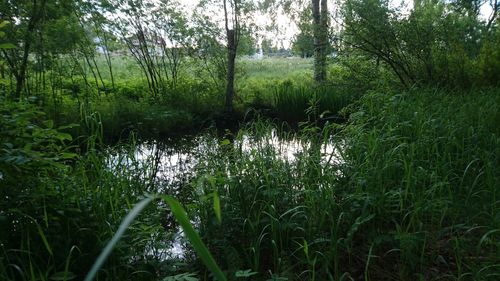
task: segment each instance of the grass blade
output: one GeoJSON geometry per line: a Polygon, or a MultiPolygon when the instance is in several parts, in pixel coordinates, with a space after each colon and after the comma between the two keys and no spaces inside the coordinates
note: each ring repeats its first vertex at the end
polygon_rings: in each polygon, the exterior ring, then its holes
{"type": "Polygon", "coordinates": [[[221,210],[220,199],[216,190],[215,192],[214,190],[213,197],[214,211],[219,223],[223,222],[222,221],[221,216],[221,210]]]}
{"type": "Polygon", "coordinates": [[[147,197],[135,205],[133,209],[129,212],[120,225],[117,231],[110,241],[103,250],[93,265],[91,269],[83,281],[92,281],[101,267],[104,263],[114,247],[122,236],[128,227],[133,221],[140,213],[155,197],[147,197]]]}
{"type": "Polygon", "coordinates": [[[191,224],[184,209],[177,200],[170,196],[162,196],[161,198],[165,200],[169,205],[173,214],[183,229],[186,236],[189,240],[191,244],[202,260],[208,268],[214,275],[217,280],[222,281],[226,281],[227,279],[224,274],[215,261],[208,249],[205,245],[196,231],[191,224]]]}

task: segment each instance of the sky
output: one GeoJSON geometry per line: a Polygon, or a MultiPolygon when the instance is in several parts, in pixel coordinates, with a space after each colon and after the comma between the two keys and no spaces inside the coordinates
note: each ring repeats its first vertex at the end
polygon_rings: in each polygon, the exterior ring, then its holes
{"type": "MultiPolygon", "coordinates": [[[[293,40],[295,36],[298,32],[298,28],[294,21],[290,16],[281,11],[276,11],[277,18],[276,16],[275,28],[271,30],[267,30],[263,28],[272,24],[270,17],[260,12],[256,12],[251,17],[254,24],[261,27],[254,36],[257,40],[257,44],[261,44],[263,39],[271,40],[275,46],[279,47],[290,48],[293,40]]],[[[222,27],[224,21],[222,7],[212,6],[205,9],[203,12],[211,17],[212,20],[219,21],[222,27]]],[[[405,14],[412,8],[413,0],[389,0],[390,7],[394,8],[399,7],[401,11],[405,14]]],[[[200,1],[201,0],[172,0],[179,3],[188,16],[191,13],[195,10],[200,1]]],[[[480,10],[480,17],[486,21],[490,16],[493,8],[488,4],[488,0],[485,1],[480,10]]],[[[329,10],[335,7],[339,0],[328,0],[329,10]]],[[[159,3],[163,0],[151,0],[155,2],[159,3]]],[[[222,3],[222,0],[214,0],[214,2],[222,3]]],[[[110,17],[120,17],[120,15],[110,15],[110,17]]]]}
{"type": "MultiPolygon", "coordinates": [[[[257,42],[259,45],[262,41],[262,39],[270,39],[280,48],[282,43],[284,48],[288,48],[291,46],[291,42],[298,31],[297,25],[294,22],[290,17],[283,13],[278,12],[277,16],[276,21],[277,30],[269,31],[262,30],[258,31],[256,35],[257,42]]],[[[253,20],[256,25],[261,27],[270,26],[272,22],[268,15],[264,15],[264,14],[260,12],[256,12],[253,16],[253,20]]],[[[193,11],[197,5],[201,1],[197,0],[178,0],[183,4],[185,11],[193,11]]],[[[216,10],[208,12],[214,17],[220,17],[221,22],[223,19],[223,15],[221,10],[218,14],[216,10]]]]}
{"type": "MultiPolygon", "coordinates": [[[[285,48],[290,47],[291,42],[298,31],[297,25],[294,22],[290,17],[283,13],[278,12],[276,22],[277,26],[277,30],[269,31],[261,31],[256,34],[257,40],[260,45],[262,39],[271,39],[279,48],[282,43],[285,48]]],[[[405,10],[408,11],[412,8],[413,0],[390,0],[389,6],[394,7],[401,7],[403,14],[405,10]]],[[[253,17],[254,22],[259,26],[268,26],[272,23],[268,16],[261,13],[257,13],[253,17]]],[[[487,20],[490,16],[492,12],[492,8],[487,1],[481,6],[480,12],[480,16],[483,20],[487,20]]],[[[179,0],[187,11],[193,11],[200,1],[201,0],[179,0]]],[[[222,12],[216,9],[209,11],[210,15],[214,17],[223,17],[222,12]]],[[[334,0],[329,0],[329,6],[330,8],[334,6],[334,0]]]]}

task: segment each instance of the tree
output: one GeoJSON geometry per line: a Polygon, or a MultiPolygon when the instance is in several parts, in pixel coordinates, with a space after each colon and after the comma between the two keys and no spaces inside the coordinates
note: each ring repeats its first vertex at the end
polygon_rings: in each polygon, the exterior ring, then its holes
{"type": "Polygon", "coordinates": [[[264,54],[268,56],[271,55],[276,52],[276,48],[273,45],[272,41],[269,39],[263,39],[261,45],[263,51],[263,55],[264,54]]]}
{"type": "Polygon", "coordinates": [[[327,0],[312,0],[312,11],[313,25],[314,47],[314,78],[316,82],[321,83],[326,81],[327,75],[326,66],[327,68],[327,52],[329,44],[328,37],[328,11],[327,0]]]}
{"type": "MultiPolygon", "coordinates": [[[[113,46],[116,41],[116,37],[111,30],[112,22],[106,18],[106,16],[102,13],[108,12],[113,9],[112,5],[107,1],[102,1],[98,4],[90,1],[83,1],[80,6],[81,11],[80,20],[81,24],[90,27],[90,34],[89,38],[96,42],[95,47],[99,49],[100,53],[104,56],[105,60],[111,80],[112,88],[115,89],[115,81],[112,64],[111,53],[113,46]]],[[[103,83],[104,88],[108,87],[103,83]]]]}
{"type": "MultiPolygon", "coordinates": [[[[15,47],[13,44],[6,42],[3,41],[3,37],[5,36],[5,32],[1,30],[10,23],[7,21],[0,21],[0,50],[7,50],[15,47]]],[[[0,60],[0,85],[3,93],[4,91],[5,93],[5,85],[4,87],[5,80],[4,82],[5,77],[4,62],[3,60],[0,60]]]]}
{"type": "Polygon", "coordinates": [[[193,45],[195,46],[195,50],[192,54],[194,58],[193,62],[198,66],[196,70],[200,72],[198,76],[203,79],[207,76],[209,78],[207,82],[212,82],[216,88],[221,89],[224,83],[225,85],[227,61],[226,63],[227,51],[225,45],[224,46],[225,37],[223,29],[216,23],[212,21],[209,16],[201,14],[196,11],[192,18],[192,22],[194,26],[193,35],[193,45]]]}
{"type": "Polygon", "coordinates": [[[299,54],[302,57],[310,57],[314,55],[314,39],[312,23],[312,9],[309,4],[300,14],[298,24],[299,33],[297,34],[292,43],[292,49],[295,54],[299,54]]]}
{"type": "MultiPolygon", "coordinates": [[[[312,21],[312,35],[314,46],[314,78],[316,82],[321,83],[325,82],[327,78],[327,55],[330,48],[329,37],[329,14],[327,0],[306,0],[299,1],[285,0],[264,0],[260,5],[261,9],[273,15],[272,18],[274,18],[278,10],[287,14],[296,19],[297,11],[301,11],[306,3],[311,3],[312,21]]],[[[305,40],[307,38],[301,38],[305,40]]]]}
{"type": "Polygon", "coordinates": [[[242,26],[239,39],[237,53],[239,55],[251,55],[255,54],[256,50],[256,41],[254,37],[252,36],[252,32],[251,28],[242,26]]]}
{"type": "Polygon", "coordinates": [[[13,43],[16,47],[8,50],[2,49],[2,55],[7,62],[11,72],[14,76],[16,80],[16,88],[12,98],[19,99],[21,95],[26,77],[26,72],[28,64],[28,60],[31,49],[34,42],[34,37],[36,30],[40,28],[44,14],[47,0],[17,1],[7,0],[0,4],[0,10],[3,12],[2,17],[11,22],[21,21],[19,23],[10,25],[6,33],[9,41],[13,43]]]}
{"type": "Polygon", "coordinates": [[[239,22],[240,12],[240,0],[223,0],[224,14],[225,27],[227,40],[227,68],[226,89],[225,110],[229,113],[233,111],[234,88],[235,70],[235,61],[237,52],[239,35],[240,35],[240,26],[239,22]]]}
{"type": "Polygon", "coordinates": [[[151,93],[156,97],[164,90],[168,87],[175,87],[177,84],[179,72],[183,62],[183,58],[186,54],[189,47],[191,37],[189,28],[187,26],[187,21],[183,14],[177,9],[178,3],[174,1],[132,0],[115,0],[113,9],[119,12],[121,16],[117,22],[116,27],[121,36],[121,38],[126,44],[130,52],[142,71],[147,81],[151,93]]]}
{"type": "Polygon", "coordinates": [[[347,0],[344,9],[344,30],[343,39],[348,48],[362,52],[366,56],[380,62],[394,73],[405,88],[415,85],[434,85],[466,88],[478,83],[477,74],[477,66],[482,45],[488,40],[488,27],[486,23],[479,20],[476,5],[459,6],[455,3],[427,0],[418,2],[408,15],[402,15],[398,9],[389,7],[389,2],[384,0],[347,0]]]}
{"type": "Polygon", "coordinates": [[[232,113],[233,109],[233,103],[235,92],[235,70],[236,58],[240,41],[249,26],[245,26],[242,22],[246,22],[252,15],[252,12],[254,8],[252,1],[236,0],[218,0],[214,1],[207,0],[205,1],[201,1],[199,7],[206,8],[210,6],[213,8],[222,5],[223,17],[223,23],[225,34],[225,40],[227,53],[226,68],[226,82],[225,101],[224,108],[227,113],[232,113]]]}
{"type": "Polygon", "coordinates": [[[8,27],[5,31],[7,40],[13,44],[15,48],[0,51],[0,54],[7,63],[10,74],[16,79],[15,88],[12,92],[13,99],[19,99],[23,91],[31,89],[26,86],[28,78],[28,67],[33,61],[39,76],[44,80],[46,66],[46,60],[51,54],[70,50],[78,40],[67,41],[63,44],[54,43],[60,41],[51,42],[53,38],[64,37],[71,33],[70,37],[74,39],[77,34],[81,34],[81,30],[73,30],[67,26],[73,26],[75,19],[74,13],[78,8],[79,1],[34,0],[8,0],[0,2],[0,9],[2,18],[12,23],[8,27]],[[51,43],[50,49],[45,47],[51,43]]]}

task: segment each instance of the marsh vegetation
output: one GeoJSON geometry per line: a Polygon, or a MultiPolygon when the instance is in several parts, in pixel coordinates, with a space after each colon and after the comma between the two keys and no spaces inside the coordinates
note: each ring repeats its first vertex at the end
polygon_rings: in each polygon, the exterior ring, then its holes
{"type": "Polygon", "coordinates": [[[500,38],[498,1],[415,1],[405,9],[392,2],[374,0],[314,1],[200,1],[192,5],[175,1],[99,1],[7,0],[0,3],[0,280],[337,280],[500,280],[500,38]],[[280,38],[280,19],[285,17],[297,27],[288,47],[280,38]],[[271,19],[264,24],[255,20],[263,17],[271,19]]]}

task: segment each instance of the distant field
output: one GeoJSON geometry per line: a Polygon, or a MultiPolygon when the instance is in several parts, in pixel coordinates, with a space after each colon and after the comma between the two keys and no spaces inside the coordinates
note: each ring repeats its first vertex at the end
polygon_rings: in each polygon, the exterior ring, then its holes
{"type": "MultiPolygon", "coordinates": [[[[247,79],[277,79],[281,80],[286,78],[291,79],[307,76],[312,78],[312,72],[313,60],[309,58],[306,59],[297,57],[283,58],[275,58],[265,57],[262,59],[254,59],[248,58],[240,58],[237,62],[237,72],[236,74],[240,81],[247,79]]],[[[112,64],[114,76],[117,81],[143,77],[141,70],[135,61],[131,57],[125,56],[112,56],[112,64]]],[[[108,68],[105,60],[103,56],[99,56],[97,62],[104,79],[110,79],[108,68]]],[[[184,75],[189,75],[189,61],[185,61],[181,70],[184,75]]]]}
{"type": "Polygon", "coordinates": [[[240,59],[238,62],[243,70],[246,77],[256,78],[277,79],[282,79],[286,78],[293,79],[299,76],[312,75],[313,60],[309,58],[306,59],[297,57],[291,57],[289,58],[264,58],[260,60],[247,58],[240,59]]]}

